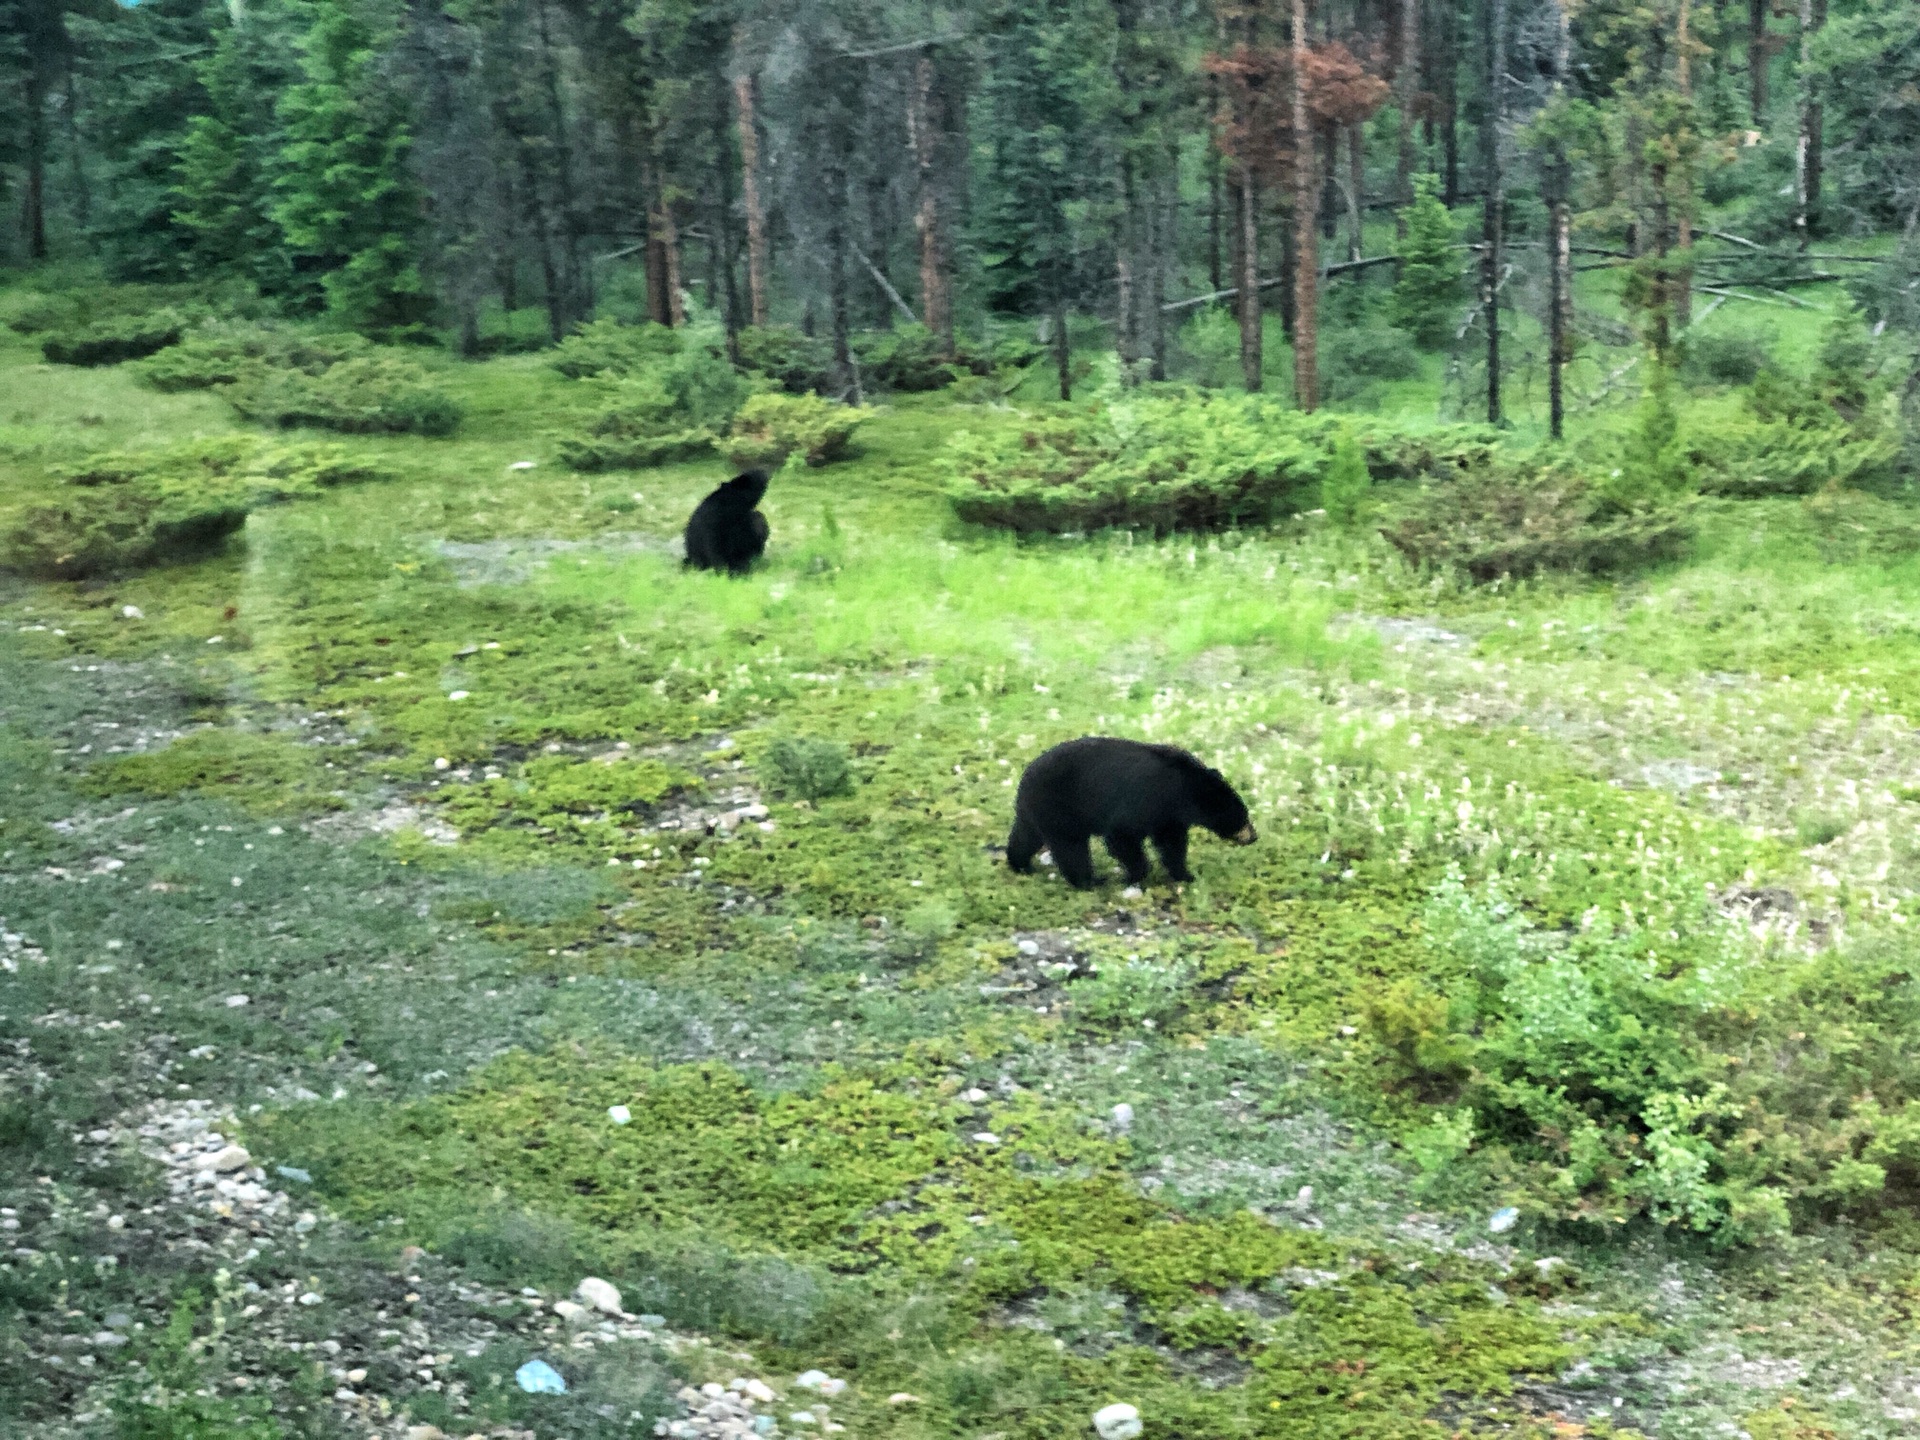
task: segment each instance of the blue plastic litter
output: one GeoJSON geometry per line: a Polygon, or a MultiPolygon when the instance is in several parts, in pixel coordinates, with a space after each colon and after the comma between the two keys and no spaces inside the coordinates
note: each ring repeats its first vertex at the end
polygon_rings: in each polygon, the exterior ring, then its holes
{"type": "Polygon", "coordinates": [[[665,1316],[648,1313],[639,1315],[637,1319],[640,1324],[653,1328],[663,1328],[668,1323],[665,1316]]]}
{"type": "Polygon", "coordinates": [[[764,1414],[755,1417],[753,1424],[754,1431],[758,1434],[763,1436],[771,1434],[777,1426],[773,1416],[764,1414]]]}
{"type": "Polygon", "coordinates": [[[312,1178],[311,1173],[302,1168],[284,1165],[278,1165],[275,1170],[278,1176],[304,1184],[312,1184],[312,1178]]]}
{"type": "Polygon", "coordinates": [[[1519,1217],[1518,1208],[1506,1207],[1495,1212],[1489,1219],[1489,1229],[1495,1233],[1503,1233],[1513,1228],[1519,1217]]]}
{"type": "Polygon", "coordinates": [[[567,1392],[567,1386],[563,1377],[543,1360],[533,1359],[524,1363],[515,1373],[516,1382],[523,1391],[532,1394],[563,1394],[567,1392]]]}

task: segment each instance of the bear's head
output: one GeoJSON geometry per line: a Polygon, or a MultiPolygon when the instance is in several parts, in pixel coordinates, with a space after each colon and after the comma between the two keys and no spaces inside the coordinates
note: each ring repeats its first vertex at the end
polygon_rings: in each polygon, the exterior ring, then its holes
{"type": "Polygon", "coordinates": [[[1201,824],[1223,839],[1242,845],[1251,844],[1258,838],[1245,803],[1219,770],[1203,766],[1197,799],[1201,816],[1201,824]]]}
{"type": "Polygon", "coordinates": [[[724,489],[731,500],[744,508],[756,507],[769,487],[770,479],[766,471],[754,470],[740,474],[725,484],[724,489]]]}

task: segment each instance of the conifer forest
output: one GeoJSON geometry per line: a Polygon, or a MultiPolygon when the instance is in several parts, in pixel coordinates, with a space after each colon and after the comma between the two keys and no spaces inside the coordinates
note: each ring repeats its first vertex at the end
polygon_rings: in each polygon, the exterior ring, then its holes
{"type": "Polygon", "coordinates": [[[64,1440],[1896,1440],[1920,1425],[1920,2],[1872,0],[0,0],[0,1437],[64,1440]]]}

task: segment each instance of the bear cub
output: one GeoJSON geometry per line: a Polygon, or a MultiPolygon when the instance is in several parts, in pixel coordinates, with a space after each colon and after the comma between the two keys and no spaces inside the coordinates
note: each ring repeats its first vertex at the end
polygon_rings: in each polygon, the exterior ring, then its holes
{"type": "Polygon", "coordinates": [[[1089,839],[1098,834],[1131,885],[1145,881],[1149,867],[1143,842],[1151,840],[1172,880],[1192,881],[1186,862],[1189,826],[1199,825],[1236,844],[1252,844],[1257,837],[1244,802],[1222,774],[1178,747],[1107,737],[1085,737],[1050,748],[1026,767],[1016,793],[1015,820],[1007,845],[1007,862],[1015,872],[1026,873],[1040,848],[1048,848],[1060,873],[1077,889],[1094,885],[1089,839]]]}
{"type": "Polygon", "coordinates": [[[763,553],[770,531],[766,518],[756,508],[769,486],[768,474],[757,470],[743,473],[717,487],[700,502],[687,523],[684,535],[686,566],[710,570],[725,570],[735,575],[744,574],[763,553]]]}

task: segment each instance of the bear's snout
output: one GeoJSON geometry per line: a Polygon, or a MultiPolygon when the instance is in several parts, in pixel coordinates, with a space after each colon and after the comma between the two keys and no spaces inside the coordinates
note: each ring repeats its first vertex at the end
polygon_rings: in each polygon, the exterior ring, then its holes
{"type": "Polygon", "coordinates": [[[1257,833],[1250,821],[1232,836],[1233,843],[1241,845],[1248,845],[1254,843],[1258,838],[1257,833]]]}

